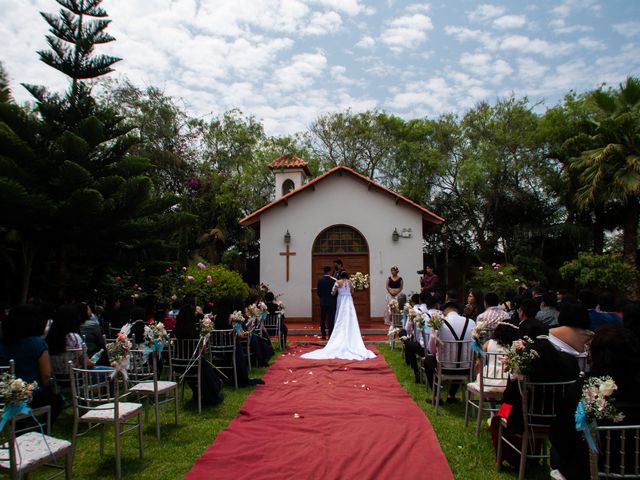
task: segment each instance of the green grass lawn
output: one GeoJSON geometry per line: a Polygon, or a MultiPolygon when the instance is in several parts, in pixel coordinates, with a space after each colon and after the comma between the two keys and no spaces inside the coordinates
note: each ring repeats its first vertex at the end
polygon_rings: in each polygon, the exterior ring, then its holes
{"type": "MultiPolygon", "coordinates": [[[[191,398],[191,390],[187,387],[185,393],[185,401],[180,407],[180,426],[174,426],[173,404],[162,405],[162,437],[159,442],[155,436],[155,424],[152,410],[144,428],[144,459],[138,458],[137,435],[134,430],[123,437],[122,458],[123,478],[148,479],[152,480],[181,479],[190,469],[196,460],[215,439],[217,435],[237,416],[243,402],[255,387],[237,389],[225,387],[225,400],[220,406],[204,408],[200,415],[197,411],[197,407],[191,398]]],[[[388,345],[379,344],[378,347],[396,374],[400,383],[423,411],[431,422],[456,479],[514,479],[517,475],[514,469],[498,473],[495,469],[494,454],[488,429],[484,423],[479,440],[475,438],[473,421],[464,429],[464,403],[442,405],[437,416],[431,404],[426,402],[428,394],[424,385],[415,383],[411,369],[404,364],[400,349],[391,350],[388,345]]],[[[74,478],[95,480],[115,478],[115,468],[113,430],[107,429],[104,457],[99,455],[99,434],[96,430],[78,440],[73,472],[74,478]]],[[[67,409],[56,422],[53,433],[57,437],[71,439],[72,409],[67,409]]],[[[548,478],[548,470],[542,467],[528,467],[526,479],[537,479],[548,478]]],[[[267,371],[266,367],[251,371],[251,378],[259,378],[267,371]]]]}
{"type": "MultiPolygon", "coordinates": [[[[464,401],[454,404],[441,404],[437,416],[433,406],[426,401],[427,397],[431,398],[431,391],[427,392],[425,385],[415,383],[413,371],[404,362],[400,348],[393,350],[386,344],[378,344],[377,347],[396,374],[399,382],[424,412],[433,426],[444,453],[447,458],[455,478],[460,479],[478,480],[511,479],[517,478],[517,471],[513,469],[505,469],[501,472],[497,472],[495,468],[495,457],[488,426],[484,422],[481,432],[480,439],[475,438],[475,417],[471,419],[467,428],[464,427],[464,401]]],[[[548,468],[527,465],[526,479],[538,479],[549,478],[548,468]]],[[[459,399],[463,393],[462,388],[458,393],[459,399]]],[[[447,397],[442,393],[442,398],[447,397]]]]}

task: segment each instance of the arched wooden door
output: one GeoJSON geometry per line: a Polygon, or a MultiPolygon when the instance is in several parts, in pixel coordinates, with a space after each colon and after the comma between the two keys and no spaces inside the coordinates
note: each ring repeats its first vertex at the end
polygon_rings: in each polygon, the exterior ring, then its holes
{"type": "MultiPolygon", "coordinates": [[[[323,230],[314,241],[312,253],[312,292],[313,306],[312,310],[313,322],[319,324],[319,300],[316,287],[318,279],[323,275],[323,266],[333,266],[333,261],[338,258],[342,260],[344,268],[349,274],[360,272],[369,274],[369,251],[367,242],[360,232],[347,225],[336,225],[323,230]]],[[[354,292],[354,303],[359,322],[368,322],[370,318],[370,289],[354,292]]]]}

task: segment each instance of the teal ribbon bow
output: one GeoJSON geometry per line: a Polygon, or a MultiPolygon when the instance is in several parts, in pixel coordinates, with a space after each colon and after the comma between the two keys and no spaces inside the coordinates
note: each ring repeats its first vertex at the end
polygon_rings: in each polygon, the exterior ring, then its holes
{"type": "Polygon", "coordinates": [[[10,403],[5,405],[3,413],[0,419],[0,431],[4,428],[8,421],[17,416],[23,414],[29,414],[32,410],[25,400],[18,403],[10,403]]]}
{"type": "Polygon", "coordinates": [[[577,406],[575,414],[575,423],[577,431],[582,431],[592,452],[597,453],[597,447],[591,431],[591,425],[587,418],[584,402],[580,401],[577,406]]]}
{"type": "Polygon", "coordinates": [[[473,350],[482,356],[486,356],[486,353],[480,345],[476,339],[473,339],[472,344],[472,346],[471,344],[473,350]]]}

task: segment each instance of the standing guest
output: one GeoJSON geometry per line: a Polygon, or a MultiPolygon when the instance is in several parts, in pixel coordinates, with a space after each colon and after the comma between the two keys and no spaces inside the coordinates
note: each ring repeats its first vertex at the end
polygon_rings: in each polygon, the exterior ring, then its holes
{"type": "Polygon", "coordinates": [[[320,306],[320,323],[322,340],[326,340],[327,329],[330,337],[332,333],[334,325],[336,306],[337,301],[335,295],[331,295],[336,279],[330,275],[331,269],[328,265],[323,268],[323,276],[317,281],[317,289],[316,291],[319,298],[320,306]]]}
{"type": "Polygon", "coordinates": [[[332,276],[336,279],[340,278],[340,274],[344,271],[343,263],[341,259],[335,259],[333,263],[334,267],[333,273],[332,276]]]}
{"type": "Polygon", "coordinates": [[[510,316],[499,304],[499,300],[498,295],[494,292],[488,292],[484,297],[484,302],[485,310],[477,316],[476,320],[477,324],[482,322],[489,331],[493,330],[502,322],[510,320],[510,316]]]}
{"type": "Polygon", "coordinates": [[[596,328],[603,325],[615,325],[622,326],[623,324],[622,318],[618,315],[614,313],[600,311],[598,308],[598,297],[594,291],[586,289],[579,292],[579,300],[588,310],[590,322],[590,329],[595,331],[596,328]]]}
{"type": "Polygon", "coordinates": [[[53,422],[58,417],[64,402],[62,396],[55,392],[51,383],[52,370],[48,346],[42,335],[48,318],[39,305],[25,304],[14,307],[10,310],[7,317],[2,323],[2,343],[0,343],[0,364],[9,365],[9,360],[14,360],[16,377],[28,382],[38,382],[38,388],[33,394],[30,406],[36,408],[48,405],[51,406],[51,418],[53,422]]]}
{"type": "MultiPolygon", "coordinates": [[[[460,316],[455,303],[446,303],[443,307],[443,325],[439,332],[438,337],[443,341],[454,341],[471,340],[473,331],[475,327],[475,323],[471,318],[460,316]]],[[[433,378],[438,364],[436,357],[438,350],[438,344],[436,340],[436,336],[432,335],[429,341],[428,351],[431,353],[425,357],[424,364],[427,377],[429,384],[433,386],[433,378]]],[[[460,382],[452,382],[449,388],[447,402],[452,403],[456,401],[455,395],[460,386],[460,382]]],[[[455,361],[472,361],[471,356],[462,355],[455,361]]],[[[440,359],[443,363],[443,372],[447,374],[447,359],[440,359]]]]}
{"type": "MultiPolygon", "coordinates": [[[[280,334],[282,337],[283,345],[286,345],[288,332],[288,328],[285,322],[285,317],[284,312],[280,312],[280,307],[275,301],[275,296],[272,292],[268,291],[265,295],[264,299],[266,304],[268,313],[273,314],[280,313],[280,334]]],[[[332,321],[330,324],[330,334],[333,327],[332,321]]],[[[324,267],[329,269],[330,272],[330,267],[324,267]]],[[[334,309],[335,312],[335,306],[334,309]]]]}
{"type": "Polygon", "coordinates": [[[102,331],[99,321],[96,315],[94,314],[90,305],[86,303],[82,303],[80,306],[80,310],[81,318],[83,321],[80,326],[80,334],[84,337],[88,356],[91,357],[102,349],[103,353],[100,357],[98,363],[108,365],[108,357],[106,353],[106,348],[102,331]]]}
{"type": "Polygon", "coordinates": [[[435,273],[432,265],[426,265],[424,269],[417,272],[419,274],[423,276],[420,278],[421,292],[435,292],[440,283],[439,278],[435,273]]]}
{"type": "Polygon", "coordinates": [[[483,313],[484,309],[484,297],[482,291],[478,289],[471,289],[468,294],[467,301],[463,312],[463,316],[470,318],[475,321],[479,314],[483,313]]]}
{"type": "Polygon", "coordinates": [[[537,313],[535,318],[548,327],[553,327],[558,325],[558,319],[559,311],[557,307],[556,295],[551,292],[546,292],[542,295],[542,299],[540,305],[540,309],[537,313]]]}
{"type": "Polygon", "coordinates": [[[387,278],[386,283],[386,290],[388,295],[388,299],[392,298],[396,298],[402,293],[403,287],[403,279],[399,275],[399,271],[398,267],[394,265],[390,269],[391,275],[387,278]]]}
{"type": "Polygon", "coordinates": [[[526,336],[533,339],[540,335],[547,335],[548,331],[548,327],[543,324],[535,318],[538,310],[535,300],[526,297],[520,304],[518,311],[518,315],[519,321],[518,326],[520,334],[520,339],[526,336]]]}

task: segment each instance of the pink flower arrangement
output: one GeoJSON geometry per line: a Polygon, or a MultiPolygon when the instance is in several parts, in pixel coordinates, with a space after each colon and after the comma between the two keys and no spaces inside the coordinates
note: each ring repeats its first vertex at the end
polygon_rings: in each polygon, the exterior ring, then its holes
{"type": "Polygon", "coordinates": [[[207,275],[207,280],[206,278],[207,283],[210,283],[208,284],[212,283],[213,279],[212,281],[212,277],[211,275],[207,275]]]}
{"type": "Polygon", "coordinates": [[[115,276],[114,280],[116,281],[114,282],[119,282],[121,281],[121,277],[119,276],[115,276]]]}
{"type": "Polygon", "coordinates": [[[197,268],[201,270],[203,270],[207,267],[206,266],[203,262],[199,262],[198,264],[197,262],[197,268]]]}
{"type": "Polygon", "coordinates": [[[193,281],[194,281],[194,277],[190,275],[189,274],[186,278],[186,280],[190,282],[193,281]]]}

